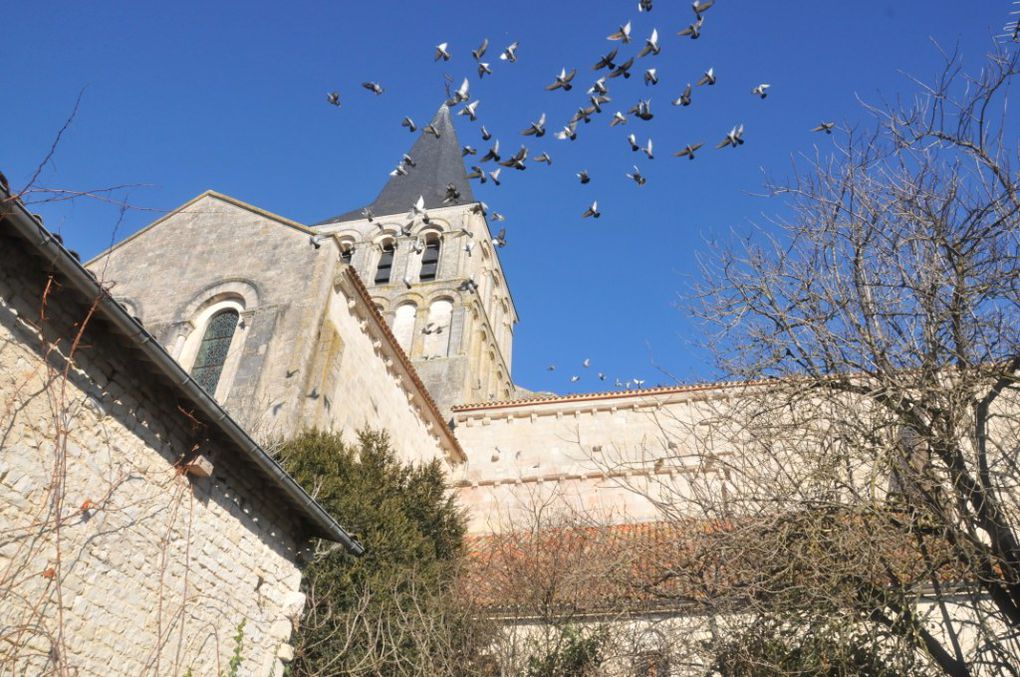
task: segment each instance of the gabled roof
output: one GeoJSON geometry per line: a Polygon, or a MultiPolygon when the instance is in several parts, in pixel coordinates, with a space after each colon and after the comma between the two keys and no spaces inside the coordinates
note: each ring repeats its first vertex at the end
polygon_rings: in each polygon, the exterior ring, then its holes
{"type": "MultiPolygon", "coordinates": [[[[178,410],[187,413],[188,417],[206,427],[209,433],[234,453],[239,461],[238,470],[261,482],[268,500],[295,517],[308,534],[341,543],[352,553],[360,555],[365,549],[268,454],[169,354],[153,337],[42,224],[38,218],[28,213],[21,201],[0,184],[0,233],[23,242],[26,251],[54,276],[60,287],[65,288],[93,312],[88,331],[107,332],[122,343],[110,349],[125,351],[124,359],[132,361],[137,376],[165,389],[175,397],[178,410]]],[[[301,229],[300,224],[287,224],[301,229]]]]}
{"type": "MultiPolygon", "coordinates": [[[[440,135],[437,139],[433,134],[423,131],[407,154],[415,164],[406,175],[392,176],[372,203],[366,206],[377,216],[383,216],[407,213],[420,196],[424,197],[426,208],[435,208],[472,203],[476,201],[465,172],[461,147],[452,121],[449,107],[444,103],[439,109],[430,123],[440,135]],[[453,184],[459,193],[459,200],[444,204],[448,184],[453,184]]],[[[322,225],[362,219],[362,207],[325,220],[315,225],[322,225]]]]}
{"type": "Polygon", "coordinates": [[[314,235],[315,231],[302,224],[214,190],[209,189],[170,211],[131,235],[101,252],[84,264],[88,266],[126,244],[130,242],[179,213],[185,212],[198,202],[208,197],[214,198],[223,202],[266,218],[306,234],[314,235]]]}

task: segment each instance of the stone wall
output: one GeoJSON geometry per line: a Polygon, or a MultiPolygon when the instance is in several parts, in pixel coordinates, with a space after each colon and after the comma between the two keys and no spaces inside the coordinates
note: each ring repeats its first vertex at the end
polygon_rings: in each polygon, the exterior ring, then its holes
{"type": "Polygon", "coordinates": [[[313,232],[298,224],[221,195],[209,191],[90,262],[89,267],[112,287],[113,294],[131,304],[145,324],[185,369],[190,369],[204,326],[204,310],[225,299],[238,304],[241,318],[215,396],[255,437],[273,442],[313,428],[341,431],[349,441],[363,428],[386,431],[405,462],[456,457],[454,439],[441,440],[439,428],[445,427],[439,412],[424,406],[424,387],[398,376],[392,366],[396,350],[367,316],[363,307],[358,321],[352,308],[372,302],[353,293],[351,286],[335,287],[340,264],[337,243],[327,236],[310,243],[313,232]]]}
{"type": "Polygon", "coordinates": [[[179,410],[173,392],[140,370],[125,340],[88,321],[89,310],[58,284],[52,284],[38,266],[4,238],[4,259],[0,269],[0,522],[0,672],[7,674],[93,674],[210,675],[226,673],[242,621],[240,674],[283,674],[279,657],[288,658],[291,629],[303,606],[297,557],[303,528],[265,499],[267,494],[225,443],[207,435],[185,411],[179,410]],[[197,447],[214,462],[214,476],[202,478],[178,473],[174,464],[197,447]],[[71,343],[82,325],[86,327],[76,348],[71,343]]]}
{"type": "Polygon", "coordinates": [[[654,498],[668,498],[671,505],[682,505],[690,478],[713,472],[713,459],[730,452],[712,447],[713,442],[698,431],[717,416],[716,406],[724,390],[695,387],[547,398],[461,407],[454,412],[454,429],[468,459],[454,478],[458,499],[468,510],[471,533],[497,532],[511,523],[526,523],[533,511],[552,503],[606,523],[647,521],[662,518],[654,498]]]}

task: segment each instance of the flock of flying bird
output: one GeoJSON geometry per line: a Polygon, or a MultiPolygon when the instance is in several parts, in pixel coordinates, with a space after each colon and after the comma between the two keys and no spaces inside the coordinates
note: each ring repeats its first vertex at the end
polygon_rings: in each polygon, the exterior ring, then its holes
{"type": "MultiPolygon", "coordinates": [[[[662,50],[658,29],[654,29],[638,51],[624,60],[620,53],[620,46],[615,46],[597,60],[592,67],[601,76],[586,90],[587,100],[560,129],[553,132],[555,139],[571,142],[577,140],[579,125],[590,123],[594,117],[605,112],[607,104],[611,102],[609,82],[618,78],[631,79],[637,60],[658,56],[662,50]]],[[[480,130],[482,140],[493,144],[482,154],[470,144],[462,147],[462,157],[478,157],[478,164],[471,164],[467,179],[500,186],[502,168],[525,171],[530,153],[525,145],[508,157],[500,150],[500,143],[483,124],[480,130]],[[488,172],[481,166],[490,162],[499,165],[488,172]]],[[[448,94],[447,107],[461,106],[456,114],[477,122],[479,100],[471,100],[469,79],[465,77],[460,86],[448,94]]],[[[716,0],[694,0],[691,5],[694,18],[676,35],[693,40],[699,39],[704,29],[706,12],[714,6],[716,0]]],[[[625,111],[618,110],[609,117],[609,127],[625,126],[631,118],[647,122],[654,117],[650,99],[642,99],[625,111]]],[[[695,88],[714,86],[719,78],[711,66],[692,86],[689,82],[679,96],[671,100],[673,106],[686,107],[691,105],[695,88]]],[[[549,91],[570,92],[575,86],[577,68],[563,68],[544,88],[549,91]]],[[[478,48],[471,51],[478,79],[493,75],[492,62],[485,60],[489,49],[489,39],[484,39],[478,48]]],[[[715,145],[715,149],[738,148],[745,144],[743,124],[737,124],[715,145]]],[[[541,138],[548,133],[546,115],[543,113],[520,132],[524,137],[541,138]]],[[[655,158],[652,138],[640,144],[636,133],[629,133],[626,138],[632,152],[642,153],[650,160],[655,158]]],[[[629,20],[606,38],[611,42],[627,45],[633,42],[632,24],[629,20]]],[[[498,54],[498,59],[508,64],[517,63],[520,44],[515,40],[498,54]]],[[[694,160],[704,141],[685,144],[674,156],[694,160]]],[[[435,46],[434,61],[448,62],[453,58],[449,43],[443,42],[435,46]]],[[[414,165],[414,159],[404,155],[390,176],[405,176],[414,165]]],[[[648,66],[641,76],[646,87],[654,87],[660,82],[656,67],[648,66]]],[[[625,176],[639,186],[646,185],[647,179],[636,165],[625,176]]],[[[751,94],[763,100],[768,97],[771,84],[762,82],[751,89],[751,94]]],[[[582,218],[599,218],[601,213],[596,199],[581,214],[582,218]]],[[[366,81],[361,84],[364,89],[378,96],[385,92],[379,82],[366,81]]],[[[547,151],[530,157],[531,162],[552,165],[552,159],[547,151]]],[[[822,122],[811,131],[831,134],[835,126],[834,122],[822,122]]],[[[623,382],[616,378],[616,387],[641,387],[645,381],[639,379],[623,382]]],[[[638,12],[652,12],[654,0],[639,0],[638,12]]],[[[411,117],[404,117],[400,124],[413,133],[419,129],[411,117]]],[[[333,91],[327,95],[328,103],[338,107],[342,105],[339,92],[333,91]]],[[[586,169],[575,174],[582,185],[592,180],[586,169]]],[[[493,241],[497,247],[506,245],[505,228],[493,241]]],[[[439,138],[441,132],[429,124],[421,131],[439,138]]],[[[456,187],[450,184],[447,199],[457,200],[456,187]]],[[[424,211],[420,203],[411,207],[412,213],[424,211]]],[[[503,216],[492,211],[491,220],[502,221],[503,216]]],[[[571,384],[580,381],[580,375],[570,376],[571,384]]],[[[599,380],[606,381],[606,374],[598,373],[599,380]]],[[[582,366],[590,367],[590,360],[585,359],[582,366]]],[[[483,215],[487,208],[482,204],[483,215]]]]}
{"type": "MultiPolygon", "coordinates": [[[[619,57],[619,47],[614,47],[594,64],[593,71],[607,71],[587,89],[588,99],[560,130],[553,132],[558,140],[577,140],[579,123],[588,123],[610,103],[608,80],[617,78],[630,79],[637,59],[660,55],[661,49],[658,30],[654,29],[636,54],[625,60],[619,57]]],[[[480,156],[478,165],[471,165],[466,178],[500,186],[502,168],[526,170],[529,152],[525,145],[505,159],[500,150],[500,143],[497,138],[487,152],[480,156]],[[500,166],[487,172],[480,165],[493,161],[500,166]]],[[[704,28],[706,12],[714,6],[716,0],[694,0],[691,5],[694,17],[690,24],[677,32],[678,36],[695,40],[701,37],[704,28]]],[[[466,77],[446,102],[450,107],[463,104],[456,114],[477,121],[478,100],[470,101],[470,81],[466,77]]],[[[645,122],[653,118],[650,99],[641,99],[625,112],[616,111],[608,121],[611,127],[627,124],[631,116],[645,122]]],[[[693,85],[689,83],[671,105],[682,107],[691,106],[695,87],[714,86],[718,78],[711,66],[693,85]]],[[[485,60],[489,47],[489,39],[484,39],[479,47],[471,51],[479,79],[493,74],[491,62],[485,60]]],[[[563,68],[545,88],[549,91],[572,91],[578,70],[563,68]]],[[[737,148],[745,144],[743,123],[733,126],[716,145],[716,149],[737,148]]],[[[544,113],[520,132],[524,136],[542,138],[547,132],[547,121],[544,113]]],[[[631,150],[643,152],[649,160],[654,159],[654,145],[652,139],[640,144],[634,132],[626,136],[631,150]]],[[[606,37],[610,41],[626,44],[633,42],[632,23],[628,22],[606,37]]],[[[687,144],[673,155],[693,160],[705,142],[700,141],[687,144]]],[[[497,56],[502,62],[513,63],[518,60],[519,43],[514,41],[497,56]]],[[[448,62],[453,58],[447,41],[435,46],[434,61],[448,62]]],[[[646,86],[658,85],[659,77],[655,66],[644,69],[642,78],[646,86]]],[[[636,165],[624,175],[641,187],[647,183],[647,179],[636,165]]],[[[390,175],[406,175],[414,160],[405,155],[390,175]]],[[[762,99],[768,98],[769,83],[760,83],[751,89],[751,94],[762,99]]],[[[376,95],[382,95],[385,89],[378,82],[366,81],[361,86],[376,95]]],[[[529,158],[533,162],[551,165],[553,160],[547,151],[529,158]]],[[[582,218],[602,216],[596,200],[582,214],[582,218]]],[[[831,134],[835,123],[823,122],[811,131],[831,134]]],[[[400,124],[412,133],[419,128],[411,117],[404,117],[400,124]]],[[[652,12],[653,0],[639,0],[638,12],[652,12]]],[[[339,91],[327,94],[328,102],[338,107],[342,106],[339,91]]],[[[465,157],[478,155],[478,149],[466,144],[461,151],[465,157]]],[[[575,174],[582,185],[592,179],[586,169],[575,174]]],[[[490,141],[493,135],[482,124],[481,135],[483,141],[490,141]]],[[[422,132],[439,137],[440,132],[428,124],[422,132]]]]}

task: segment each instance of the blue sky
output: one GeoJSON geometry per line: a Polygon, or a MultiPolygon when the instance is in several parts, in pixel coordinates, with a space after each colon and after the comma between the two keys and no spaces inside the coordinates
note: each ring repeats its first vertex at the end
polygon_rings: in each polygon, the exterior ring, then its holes
{"type": "Polygon", "coordinates": [[[424,124],[444,99],[443,76],[471,77],[473,98],[480,99],[478,124],[456,118],[461,142],[484,148],[478,128],[483,122],[510,151],[526,141],[533,155],[547,150],[554,164],[506,174],[502,187],[476,186],[476,196],[507,217],[508,244],[501,257],[521,319],[515,335],[513,378],[526,387],[564,392],[606,389],[593,372],[655,384],[716,378],[703,327],[689,317],[683,300],[699,278],[697,259],[707,245],[783,214],[783,202],[761,196],[762,176],[786,177],[800,154],[828,153],[830,139],[808,131],[823,119],[856,126],[869,122],[856,97],[873,102],[915,92],[904,73],[929,78],[941,64],[931,39],[961,50],[966,67],[977,70],[1011,9],[1007,0],[862,2],[717,0],[697,41],[675,36],[694,16],[685,0],[656,0],[651,14],[638,14],[635,0],[480,2],[179,2],[167,3],[19,3],[6,7],[0,71],[0,167],[16,189],[28,181],[84,87],[80,110],[38,183],[43,186],[80,191],[136,183],[111,195],[134,206],[122,215],[113,205],[89,199],[34,207],[86,259],[209,187],[306,224],[370,202],[413,137],[399,125],[405,114],[424,124]],[[578,141],[530,140],[518,133],[544,112],[555,130],[577,109],[596,76],[590,66],[614,45],[604,37],[632,19],[634,43],[620,47],[625,59],[657,27],[663,53],[637,61],[631,80],[613,79],[607,113],[580,127],[578,141]],[[654,120],[609,129],[609,116],[641,98],[651,98],[654,120]],[[712,66],[719,84],[696,89],[690,108],[674,108],[668,103],[712,66]],[[469,52],[488,36],[494,76],[478,81],[469,52]],[[745,124],[747,144],[736,150],[711,149],[733,125],[745,124]],[[572,93],[544,91],[561,67],[579,69],[572,93]],[[627,133],[655,141],[656,159],[630,152],[627,133]],[[707,143],[693,163],[671,156],[685,143],[707,143]],[[512,41],[521,42],[517,64],[500,63],[497,52],[512,41]],[[449,42],[453,61],[434,63],[431,53],[438,42],[449,42]],[[649,180],[640,188],[623,176],[636,163],[649,180]],[[378,80],[387,90],[379,98],[359,88],[362,80],[378,80]],[[642,85],[640,73],[653,66],[662,80],[654,88],[642,85]],[[592,199],[599,200],[602,219],[579,219],[592,199]],[[341,110],[328,106],[324,94],[336,88],[345,100],[341,110]],[[759,81],[773,84],[767,101],[749,94],[759,81]],[[587,168],[594,180],[582,187],[574,175],[587,168]]]}

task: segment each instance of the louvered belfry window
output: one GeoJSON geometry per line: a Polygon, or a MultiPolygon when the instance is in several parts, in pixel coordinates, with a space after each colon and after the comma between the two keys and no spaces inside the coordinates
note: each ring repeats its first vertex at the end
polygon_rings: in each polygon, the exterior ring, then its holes
{"type": "Polygon", "coordinates": [[[374,280],[376,284],[388,284],[390,281],[391,271],[393,263],[394,253],[394,246],[391,242],[382,246],[382,251],[377,268],[376,274],[374,280]]]}
{"type": "Polygon", "coordinates": [[[232,339],[239,321],[239,313],[233,309],[227,309],[217,313],[210,318],[200,345],[192,372],[193,378],[210,394],[214,394],[224,366],[232,339]]]}
{"type": "Polygon", "coordinates": [[[430,281],[436,279],[440,250],[440,243],[438,239],[433,239],[427,242],[422,255],[421,264],[421,269],[419,279],[422,281],[430,281]]]}

